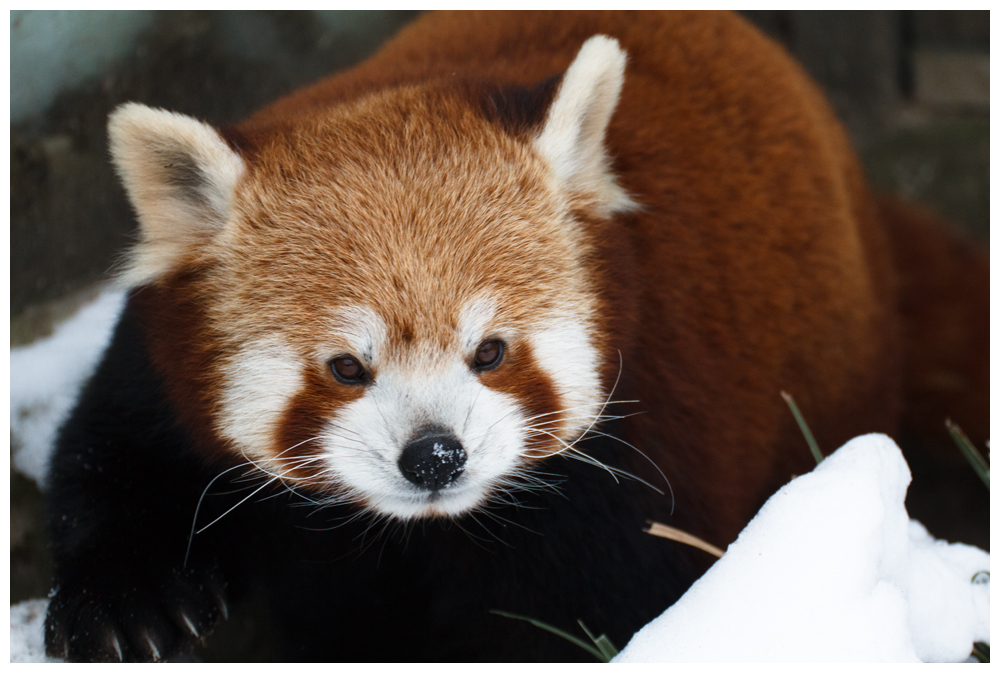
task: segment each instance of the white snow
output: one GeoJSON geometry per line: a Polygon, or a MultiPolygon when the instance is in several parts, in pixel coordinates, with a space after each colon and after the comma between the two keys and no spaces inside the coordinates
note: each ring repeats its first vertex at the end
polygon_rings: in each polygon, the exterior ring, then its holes
{"type": "Polygon", "coordinates": [[[14,450],[13,457],[14,467],[42,486],[50,450],[58,427],[72,408],[80,387],[91,373],[110,338],[111,332],[124,304],[124,292],[106,291],[59,326],[51,336],[24,347],[12,348],[10,354],[10,419],[14,450]]]}
{"type": "Polygon", "coordinates": [[[903,502],[911,474],[896,444],[881,434],[856,438],[827,458],[814,471],[790,482],[769,500],[723,556],[675,605],[636,634],[615,662],[718,661],[765,662],[965,661],[975,641],[989,642],[989,584],[971,582],[977,571],[989,571],[989,554],[971,546],[934,541],[921,525],[907,517],[903,502]]]}
{"type": "MultiPolygon", "coordinates": [[[[973,583],[975,573],[989,570],[989,554],[973,547],[933,540],[920,524],[909,519],[902,503],[911,475],[896,445],[885,436],[869,435],[850,441],[810,473],[795,479],[773,496],[718,562],[677,603],[635,635],[615,661],[629,662],[654,661],[965,661],[975,641],[989,642],[989,581],[973,583]]],[[[17,446],[13,466],[41,484],[55,431],[73,403],[80,385],[94,368],[123,304],[123,293],[109,291],[65,323],[53,335],[30,346],[11,350],[11,430],[17,446]]],[[[45,599],[11,605],[11,662],[45,661],[42,644],[45,599]]]]}
{"type": "Polygon", "coordinates": [[[46,656],[44,652],[44,641],[43,634],[44,621],[48,599],[34,599],[11,606],[10,613],[10,625],[11,629],[10,646],[10,663],[59,662],[46,656]]]}

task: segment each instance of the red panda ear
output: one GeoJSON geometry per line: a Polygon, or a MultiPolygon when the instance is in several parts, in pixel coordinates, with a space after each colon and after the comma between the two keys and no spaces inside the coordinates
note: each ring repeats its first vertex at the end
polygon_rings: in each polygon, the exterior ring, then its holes
{"type": "Polygon", "coordinates": [[[626,55],[615,39],[600,34],[587,40],[566,72],[548,112],[541,131],[534,141],[535,148],[547,162],[559,187],[567,194],[596,199],[598,209],[605,217],[617,211],[633,209],[637,205],[615,182],[610,169],[604,141],[607,128],[619,98],[624,80],[626,55]]]}
{"type": "Polygon", "coordinates": [[[131,252],[120,282],[128,286],[145,284],[163,276],[218,232],[229,218],[236,186],[244,170],[243,160],[226,143],[214,128],[193,118],[129,102],[111,113],[108,126],[112,158],[132,204],[137,213],[140,226],[140,242],[131,252]]]}

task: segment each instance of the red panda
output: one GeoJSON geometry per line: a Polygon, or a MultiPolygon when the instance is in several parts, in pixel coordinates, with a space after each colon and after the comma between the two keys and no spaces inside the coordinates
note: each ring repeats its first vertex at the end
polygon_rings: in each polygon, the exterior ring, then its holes
{"type": "MultiPolygon", "coordinates": [[[[74,660],[153,660],[171,657],[207,635],[241,595],[258,591],[271,608],[280,657],[291,660],[570,660],[587,654],[535,627],[490,613],[501,609],[570,629],[578,618],[620,643],[676,600],[706,566],[700,554],[644,535],[646,520],[667,522],[720,546],[731,542],[770,494],[813,461],[779,392],[792,392],[822,445],[831,448],[864,431],[897,432],[904,408],[903,337],[921,338],[900,320],[897,260],[920,266],[931,249],[907,258],[906,225],[886,225],[841,128],[820,93],[780,49],[734,15],[713,13],[429,14],[408,27],[369,61],[274,103],[233,128],[218,129],[183,115],[129,103],[108,122],[112,157],[140,221],[140,236],[119,277],[132,292],[112,343],[61,432],[47,482],[55,580],[45,629],[48,653],[74,660]]],[[[984,368],[986,352],[974,336],[948,366],[964,375],[984,368]]],[[[968,423],[979,440],[988,427],[978,415],[968,423]]],[[[968,397],[989,396],[980,377],[968,397]]],[[[987,263],[970,256],[971,274],[987,263]]]]}

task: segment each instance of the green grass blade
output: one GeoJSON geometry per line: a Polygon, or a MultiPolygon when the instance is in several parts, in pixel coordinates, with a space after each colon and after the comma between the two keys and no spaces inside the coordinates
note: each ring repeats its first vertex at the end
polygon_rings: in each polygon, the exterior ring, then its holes
{"type": "Polygon", "coordinates": [[[582,620],[578,619],[577,622],[582,629],[604,656],[606,662],[610,662],[619,652],[605,633],[595,637],[589,629],[585,625],[582,620]]]}
{"type": "Polygon", "coordinates": [[[788,405],[818,465],[822,462],[824,457],[811,431],[791,395],[781,390],[780,394],[788,405]]]}
{"type": "Polygon", "coordinates": [[[601,634],[594,642],[597,647],[605,657],[605,662],[610,662],[614,657],[618,655],[619,651],[605,634],[601,634]]]}
{"type": "Polygon", "coordinates": [[[960,427],[948,419],[946,422],[946,426],[953,439],[966,458],[989,489],[990,481],[990,468],[987,462],[963,432],[960,427]]]}
{"type": "Polygon", "coordinates": [[[499,610],[490,610],[491,613],[505,617],[529,622],[535,626],[559,636],[580,647],[588,652],[601,662],[606,663],[611,660],[605,657],[603,653],[597,648],[574,636],[558,628],[536,619],[499,610]]]}
{"type": "Polygon", "coordinates": [[[981,642],[975,642],[973,648],[972,655],[981,663],[990,663],[990,647],[988,644],[981,642]]]}

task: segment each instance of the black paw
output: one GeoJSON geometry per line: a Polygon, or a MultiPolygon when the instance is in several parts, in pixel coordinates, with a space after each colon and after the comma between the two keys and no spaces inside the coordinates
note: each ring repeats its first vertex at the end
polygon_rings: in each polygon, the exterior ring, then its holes
{"type": "Polygon", "coordinates": [[[227,617],[227,607],[222,582],[210,576],[174,573],[158,581],[129,582],[114,576],[115,568],[108,568],[108,576],[96,582],[94,577],[61,582],[51,596],[45,623],[45,643],[48,656],[76,662],[83,661],[105,662],[109,661],[142,662],[167,660],[191,648],[197,640],[208,635],[220,619],[227,617]]]}

